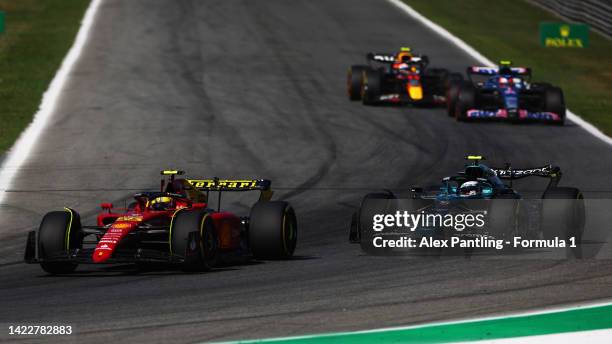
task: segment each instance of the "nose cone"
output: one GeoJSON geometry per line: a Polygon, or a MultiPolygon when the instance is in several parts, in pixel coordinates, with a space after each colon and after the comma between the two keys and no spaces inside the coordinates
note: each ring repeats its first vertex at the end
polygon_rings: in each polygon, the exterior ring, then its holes
{"type": "Polygon", "coordinates": [[[107,260],[111,257],[112,253],[113,252],[109,249],[102,249],[96,248],[92,256],[92,259],[94,263],[101,263],[107,260]]]}
{"type": "Polygon", "coordinates": [[[423,97],[422,87],[420,86],[409,86],[409,90],[408,88],[410,98],[413,100],[421,100],[423,97]]]}
{"type": "Polygon", "coordinates": [[[93,253],[92,257],[93,263],[102,263],[108,260],[113,254],[117,246],[125,236],[138,226],[137,222],[122,221],[114,222],[98,243],[93,253]]]}

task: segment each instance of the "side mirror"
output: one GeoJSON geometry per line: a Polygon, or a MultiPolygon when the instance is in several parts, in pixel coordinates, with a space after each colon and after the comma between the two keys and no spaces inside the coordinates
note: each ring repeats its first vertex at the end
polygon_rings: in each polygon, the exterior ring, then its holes
{"type": "Polygon", "coordinates": [[[101,205],[100,205],[103,210],[108,210],[110,213],[110,211],[113,207],[113,204],[111,203],[101,203],[101,205]]]}

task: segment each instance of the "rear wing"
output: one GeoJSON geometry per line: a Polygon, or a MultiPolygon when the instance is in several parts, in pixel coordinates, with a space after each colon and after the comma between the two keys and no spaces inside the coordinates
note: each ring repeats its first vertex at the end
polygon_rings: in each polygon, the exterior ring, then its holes
{"type": "MultiPolygon", "coordinates": [[[[366,55],[366,59],[368,62],[372,61],[387,64],[391,64],[395,62],[398,54],[390,53],[369,53],[366,55]]],[[[424,55],[423,56],[419,55],[415,55],[411,57],[411,62],[416,63],[420,63],[426,65],[429,63],[428,56],[424,55]]]]}
{"type": "MultiPolygon", "coordinates": [[[[219,192],[219,203],[220,205],[221,192],[229,192],[260,191],[260,195],[259,200],[266,201],[271,199],[273,192],[271,189],[271,181],[266,179],[221,179],[216,177],[207,179],[175,179],[175,175],[183,175],[185,171],[175,170],[165,170],[160,172],[164,176],[171,176],[167,187],[174,189],[175,181],[181,185],[180,188],[190,193],[195,193],[204,196],[207,201],[210,192],[219,192]]],[[[164,191],[165,181],[163,178],[161,181],[161,191],[164,191]]]]}
{"type": "Polygon", "coordinates": [[[237,180],[212,178],[214,179],[187,179],[188,182],[196,189],[203,191],[251,191],[258,190],[263,191],[270,190],[271,184],[271,180],[261,179],[239,179],[237,180]]]}
{"type": "Polygon", "coordinates": [[[510,180],[521,179],[527,177],[535,176],[539,177],[550,178],[549,187],[556,187],[559,182],[561,178],[562,174],[560,167],[551,165],[547,165],[542,167],[525,169],[514,169],[510,166],[503,168],[491,168],[501,180],[510,180]]]}
{"type": "Polygon", "coordinates": [[[212,178],[214,179],[185,179],[195,190],[206,192],[207,198],[208,199],[209,192],[219,192],[218,199],[219,207],[220,209],[221,197],[221,192],[233,192],[256,191],[260,191],[259,201],[268,201],[271,199],[273,192],[271,189],[271,181],[266,179],[241,179],[237,180],[212,178]]]}
{"type": "Polygon", "coordinates": [[[389,63],[389,64],[394,62],[396,57],[396,54],[390,53],[371,53],[373,52],[366,54],[366,59],[368,62],[371,61],[382,63],[389,63]]]}
{"type": "MultiPolygon", "coordinates": [[[[500,68],[496,67],[472,66],[467,68],[467,76],[476,75],[486,75],[490,76],[499,74],[499,69],[500,68]]],[[[523,67],[512,67],[510,69],[513,75],[531,77],[531,68],[523,67]]]]}

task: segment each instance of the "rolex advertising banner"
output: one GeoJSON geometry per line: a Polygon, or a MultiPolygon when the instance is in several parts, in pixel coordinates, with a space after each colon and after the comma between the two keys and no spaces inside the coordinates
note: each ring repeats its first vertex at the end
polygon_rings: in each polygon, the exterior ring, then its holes
{"type": "Polygon", "coordinates": [[[544,22],[540,24],[540,42],[543,47],[568,48],[584,48],[588,47],[589,39],[589,26],[585,24],[574,24],[556,23],[544,22]]]}

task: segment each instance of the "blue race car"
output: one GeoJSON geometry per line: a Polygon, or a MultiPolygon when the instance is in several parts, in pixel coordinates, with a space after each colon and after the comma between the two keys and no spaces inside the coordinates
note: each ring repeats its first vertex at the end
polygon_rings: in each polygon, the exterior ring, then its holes
{"type": "Polygon", "coordinates": [[[491,238],[506,239],[513,236],[520,236],[526,238],[575,237],[579,243],[584,229],[584,212],[583,195],[578,188],[558,186],[562,174],[559,167],[551,165],[541,167],[524,169],[514,169],[508,164],[502,168],[493,168],[481,163],[482,156],[467,156],[469,162],[464,169],[455,175],[443,178],[440,184],[425,189],[418,187],[413,187],[409,198],[400,199],[390,191],[366,194],[353,216],[350,229],[349,242],[360,243],[363,250],[367,252],[373,252],[373,239],[382,234],[372,229],[374,216],[380,214],[394,214],[407,211],[411,214],[474,214],[486,214],[487,226],[486,231],[441,231],[439,223],[437,228],[422,226],[415,227],[408,233],[396,232],[391,234],[396,235],[408,234],[412,236],[449,235],[471,238],[484,235],[491,238]],[[535,176],[548,178],[549,182],[540,200],[524,200],[520,193],[513,188],[512,180],[535,176]],[[525,216],[531,218],[525,226],[525,216]]]}
{"type": "Polygon", "coordinates": [[[468,81],[453,83],[447,90],[447,105],[448,115],[455,118],[459,121],[466,121],[476,119],[493,119],[508,120],[516,122],[529,121],[538,121],[561,125],[564,125],[566,109],[562,90],[548,83],[531,83],[531,69],[523,67],[512,67],[511,61],[500,61],[499,67],[487,67],[473,66],[467,68],[468,81]]]}

